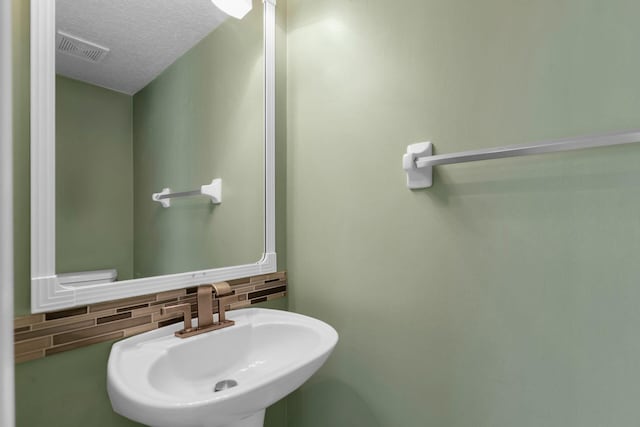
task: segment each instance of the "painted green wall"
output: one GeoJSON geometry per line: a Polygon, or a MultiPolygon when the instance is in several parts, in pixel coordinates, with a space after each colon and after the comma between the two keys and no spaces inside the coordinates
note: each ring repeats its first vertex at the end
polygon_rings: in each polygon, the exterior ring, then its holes
{"type": "Polygon", "coordinates": [[[143,277],[257,262],[263,254],[263,128],[263,14],[261,1],[256,0],[252,11],[242,20],[229,19],[173,64],[151,83],[134,96],[135,242],[135,277],[143,277]],[[222,204],[215,206],[200,198],[174,200],[169,210],[150,200],[151,194],[168,187],[175,191],[193,190],[215,178],[222,178],[222,204]]]}
{"type": "Polygon", "coordinates": [[[13,80],[13,121],[14,143],[13,151],[14,161],[14,272],[15,279],[14,294],[14,312],[16,316],[29,314],[30,309],[30,167],[29,146],[30,142],[29,115],[29,96],[30,92],[29,61],[29,6],[27,1],[13,0],[12,4],[13,80]]]}
{"type": "Polygon", "coordinates": [[[57,76],[56,81],[56,272],[62,273],[115,268],[118,272],[118,280],[133,279],[133,140],[133,108],[132,97],[75,80],[57,76]]]}
{"type": "MultiPolygon", "coordinates": [[[[105,427],[122,427],[136,424],[112,412],[106,391],[106,363],[111,343],[103,343],[38,360],[16,365],[17,427],[76,427],[80,426],[105,427]]],[[[15,312],[17,316],[29,314],[30,309],[29,179],[29,1],[13,0],[14,82],[14,187],[15,239],[15,312]]],[[[284,191],[286,172],[284,168],[277,171],[276,181],[278,186],[277,213],[277,251],[281,256],[278,264],[281,269],[285,268],[285,252],[286,235],[284,227],[286,197],[284,191]]],[[[284,89],[284,72],[278,76],[279,86],[277,109],[277,161],[283,165],[286,158],[285,135],[286,120],[285,116],[286,100],[284,89]]],[[[278,11],[278,71],[285,71],[285,15],[284,0],[280,0],[278,11]]],[[[268,409],[265,427],[283,427],[286,421],[286,402],[280,402],[268,409]]],[[[288,300],[284,298],[260,305],[271,308],[286,309],[288,300]]]]}
{"type": "Polygon", "coordinates": [[[630,426],[639,423],[640,368],[638,259],[640,245],[640,145],[441,167],[436,170],[434,188],[422,191],[407,191],[400,160],[407,144],[431,139],[439,153],[640,127],[640,57],[638,53],[640,2],[628,0],[463,1],[459,0],[338,0],[288,2],[287,262],[290,275],[290,309],[323,319],[337,328],[341,340],[327,364],[313,380],[287,400],[289,427],[425,427],[630,426]]]}

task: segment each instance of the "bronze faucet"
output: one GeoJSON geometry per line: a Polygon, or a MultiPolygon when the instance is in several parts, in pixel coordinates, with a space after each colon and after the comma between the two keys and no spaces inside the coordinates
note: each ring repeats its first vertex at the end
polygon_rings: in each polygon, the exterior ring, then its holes
{"type": "Polygon", "coordinates": [[[198,325],[196,328],[192,327],[191,316],[191,304],[187,303],[164,307],[160,310],[162,315],[178,312],[182,313],[184,318],[184,329],[174,332],[177,337],[184,338],[219,329],[234,325],[234,321],[227,320],[225,316],[225,296],[231,295],[232,291],[230,285],[226,282],[221,282],[208,285],[200,285],[197,289],[197,309],[198,325]],[[215,294],[218,306],[218,322],[214,322],[212,306],[212,291],[215,294]]]}

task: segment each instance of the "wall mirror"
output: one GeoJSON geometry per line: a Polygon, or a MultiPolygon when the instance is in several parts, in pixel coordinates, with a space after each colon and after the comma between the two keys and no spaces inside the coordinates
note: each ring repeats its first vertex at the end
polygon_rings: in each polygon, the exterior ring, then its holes
{"type": "Polygon", "coordinates": [[[275,236],[275,147],[275,0],[191,0],[187,3],[173,0],[31,0],[31,312],[42,312],[276,271],[275,236]]]}

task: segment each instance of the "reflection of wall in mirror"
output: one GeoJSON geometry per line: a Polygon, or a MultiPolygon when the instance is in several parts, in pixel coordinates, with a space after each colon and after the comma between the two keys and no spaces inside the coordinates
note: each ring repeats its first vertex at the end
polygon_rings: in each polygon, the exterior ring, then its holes
{"type": "Polygon", "coordinates": [[[132,97],[60,77],[57,81],[57,243],[57,273],[117,267],[119,280],[257,262],[263,250],[263,112],[262,6],[254,3],[254,9],[242,21],[228,20],[168,68],[150,84],[132,97]],[[215,207],[204,198],[177,199],[169,210],[151,201],[151,194],[167,186],[176,191],[191,190],[218,177],[224,181],[224,203],[215,207]]]}
{"type": "Polygon", "coordinates": [[[56,272],[61,273],[116,268],[119,280],[133,279],[133,165],[132,116],[133,108],[132,97],[75,80],[57,76],[56,85],[56,272]]]}

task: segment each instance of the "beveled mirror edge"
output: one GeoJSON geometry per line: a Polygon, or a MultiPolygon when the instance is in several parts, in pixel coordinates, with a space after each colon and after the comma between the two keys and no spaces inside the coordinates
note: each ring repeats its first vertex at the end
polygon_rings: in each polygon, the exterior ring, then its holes
{"type": "Polygon", "coordinates": [[[221,281],[269,273],[277,271],[277,260],[275,248],[275,14],[276,0],[264,0],[264,125],[264,254],[256,263],[121,281],[80,287],[61,286],[55,272],[55,3],[47,0],[31,0],[30,39],[31,95],[30,100],[31,162],[31,313],[38,313],[198,285],[202,283],[221,281]]]}

